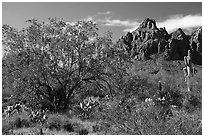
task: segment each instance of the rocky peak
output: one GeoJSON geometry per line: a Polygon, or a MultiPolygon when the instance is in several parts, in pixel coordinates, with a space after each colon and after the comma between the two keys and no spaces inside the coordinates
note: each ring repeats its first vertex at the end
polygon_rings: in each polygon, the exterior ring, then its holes
{"type": "Polygon", "coordinates": [[[137,30],[148,29],[157,29],[157,28],[155,20],[148,18],[146,18],[140,25],[137,29],[137,30]]]}
{"type": "Polygon", "coordinates": [[[150,39],[162,39],[160,38],[167,40],[169,36],[168,32],[166,31],[165,27],[163,28],[157,28],[156,23],[154,19],[146,18],[139,26],[135,31],[131,32],[133,36],[133,41],[140,42],[144,42],[149,40],[150,39]]]}
{"type": "Polygon", "coordinates": [[[177,30],[172,33],[171,38],[179,40],[184,40],[182,39],[186,38],[186,35],[181,28],[178,28],[177,30]]]}
{"type": "Polygon", "coordinates": [[[200,64],[202,63],[202,27],[199,27],[197,30],[192,33],[190,40],[190,48],[192,52],[193,56],[192,60],[195,62],[193,63],[200,64]]]}
{"type": "Polygon", "coordinates": [[[164,51],[164,46],[166,45],[169,35],[165,28],[157,28],[155,20],[148,18],[146,18],[139,26],[135,31],[129,32],[124,36],[119,39],[118,43],[123,44],[128,54],[132,56],[134,56],[137,54],[139,54],[139,56],[147,56],[144,58],[149,58],[150,55],[155,53],[164,51]],[[159,49],[158,47],[159,44],[159,49]]]}
{"type": "Polygon", "coordinates": [[[202,43],[202,27],[200,27],[194,31],[191,36],[191,41],[197,42],[198,43],[202,43]]]}
{"type": "Polygon", "coordinates": [[[167,60],[174,60],[183,59],[184,56],[186,56],[188,50],[191,48],[191,50],[196,52],[195,53],[195,54],[192,52],[193,55],[199,55],[198,61],[195,62],[201,61],[200,56],[202,52],[202,28],[198,28],[191,36],[185,34],[183,30],[179,27],[177,30],[170,34],[168,34],[165,27],[161,28],[157,28],[155,20],[148,18],[146,18],[139,26],[135,31],[129,32],[124,36],[123,36],[118,40],[117,44],[120,44],[120,47],[124,47],[123,48],[127,54],[129,54],[132,58],[145,60],[147,59],[151,59],[151,55],[157,54],[157,53],[162,55],[167,60]],[[188,41],[191,40],[190,42],[188,41]]]}

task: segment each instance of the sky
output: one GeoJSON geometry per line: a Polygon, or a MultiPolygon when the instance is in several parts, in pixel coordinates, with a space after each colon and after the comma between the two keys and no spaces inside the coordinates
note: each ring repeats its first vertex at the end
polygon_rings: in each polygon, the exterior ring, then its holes
{"type": "Polygon", "coordinates": [[[26,20],[34,18],[38,19],[40,21],[44,21],[46,22],[49,17],[57,17],[58,19],[62,19],[67,22],[75,22],[79,20],[92,20],[98,24],[99,30],[99,34],[101,35],[110,30],[113,34],[113,41],[116,41],[121,36],[136,29],[142,21],[146,18],[150,18],[155,19],[158,27],[165,27],[169,33],[179,28],[185,29],[187,33],[191,32],[193,29],[198,27],[202,25],[202,2],[75,2],[29,2],[2,2],[2,24],[7,24],[19,30],[27,26],[26,20]]]}

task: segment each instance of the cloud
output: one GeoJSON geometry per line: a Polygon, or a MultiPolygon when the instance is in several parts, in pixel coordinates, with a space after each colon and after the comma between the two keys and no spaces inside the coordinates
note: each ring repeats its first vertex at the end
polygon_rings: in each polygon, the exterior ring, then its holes
{"type": "Polygon", "coordinates": [[[138,25],[131,28],[127,28],[122,31],[126,32],[131,32],[135,30],[139,27],[139,23],[138,25]]]}
{"type": "MultiPolygon", "coordinates": [[[[108,15],[112,13],[111,11],[107,11],[105,12],[99,12],[96,14],[92,16],[88,16],[83,19],[83,20],[90,21],[98,20],[98,18],[102,17],[100,16],[108,15]]],[[[100,20],[100,19],[99,18],[99,20],[100,20]]]]}
{"type": "Polygon", "coordinates": [[[167,19],[163,21],[157,23],[157,27],[165,27],[168,32],[170,33],[174,31],[179,28],[186,29],[186,30],[191,32],[193,29],[193,28],[202,26],[202,16],[198,14],[194,15],[187,15],[185,16],[181,15],[177,15],[171,16],[167,19]]]}
{"type": "Polygon", "coordinates": [[[132,20],[126,19],[128,20],[113,19],[112,20],[109,16],[109,18],[101,19],[96,20],[96,22],[100,23],[105,26],[116,27],[122,27],[125,29],[122,31],[127,32],[129,31],[130,32],[134,30],[139,26],[140,22],[132,20]]]}
{"type": "Polygon", "coordinates": [[[127,27],[131,27],[136,26],[140,23],[139,22],[127,20],[123,20],[115,19],[105,18],[107,19],[103,20],[105,26],[116,26],[127,27]]]}
{"type": "MultiPolygon", "coordinates": [[[[158,28],[165,27],[168,32],[170,33],[178,29],[179,28],[181,28],[188,33],[190,33],[195,29],[192,29],[198,27],[202,26],[202,16],[199,14],[195,14],[197,15],[185,15],[187,16],[181,15],[173,15],[168,17],[167,19],[156,23],[158,28]]],[[[129,32],[133,31],[137,29],[139,25],[136,23],[138,22],[132,22],[132,24],[137,24],[136,26],[131,27],[131,25],[128,26],[131,28],[127,28],[122,31],[127,32],[129,31],[129,32]]]]}
{"type": "Polygon", "coordinates": [[[104,12],[98,12],[97,15],[107,15],[113,13],[111,11],[108,11],[104,12]]]}
{"type": "MultiPolygon", "coordinates": [[[[168,17],[162,21],[156,21],[157,26],[158,28],[163,27],[165,27],[168,32],[170,33],[174,31],[179,28],[181,28],[185,31],[189,33],[191,33],[194,29],[194,28],[202,26],[202,17],[200,14],[190,15],[182,15],[176,14],[178,15],[172,15],[168,17]]],[[[93,20],[97,23],[105,26],[118,27],[124,27],[123,32],[131,32],[137,29],[139,26],[141,22],[140,22],[136,20],[132,20],[128,19],[124,20],[116,19],[110,17],[104,18],[96,18],[97,15],[107,15],[111,13],[111,12],[109,11],[105,12],[98,12],[96,16],[90,16],[86,19],[93,20]]]]}

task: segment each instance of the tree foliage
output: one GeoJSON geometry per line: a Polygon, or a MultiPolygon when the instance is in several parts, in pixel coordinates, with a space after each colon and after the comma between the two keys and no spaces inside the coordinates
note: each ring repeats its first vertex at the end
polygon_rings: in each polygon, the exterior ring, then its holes
{"type": "Polygon", "coordinates": [[[2,63],[3,67],[3,90],[9,87],[14,93],[15,97],[22,101],[26,101],[35,108],[44,107],[54,111],[62,111],[66,109],[70,103],[71,99],[82,92],[85,92],[91,89],[109,93],[113,96],[114,92],[114,85],[117,89],[116,75],[120,73],[121,76],[125,69],[126,68],[121,66],[124,65],[124,60],[116,60],[122,52],[113,48],[111,32],[109,32],[104,36],[99,36],[97,33],[97,25],[91,21],[79,21],[73,24],[64,22],[63,20],[58,20],[55,18],[49,18],[49,22],[47,23],[37,21],[36,19],[28,20],[29,26],[19,31],[7,25],[3,25],[3,31],[2,42],[4,46],[5,52],[2,63]]]}

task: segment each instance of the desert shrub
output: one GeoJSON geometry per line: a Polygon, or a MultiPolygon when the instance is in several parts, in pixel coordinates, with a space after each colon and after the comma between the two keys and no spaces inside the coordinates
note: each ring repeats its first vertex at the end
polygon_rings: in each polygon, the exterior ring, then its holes
{"type": "Polygon", "coordinates": [[[62,124],[62,128],[66,131],[70,132],[74,132],[74,127],[72,123],[68,121],[67,120],[63,126],[62,124]]]}
{"type": "Polygon", "coordinates": [[[11,128],[11,130],[15,128],[14,127],[15,118],[11,117],[3,119],[2,120],[2,129],[6,131],[6,130],[10,130],[11,128]]]}
{"type": "Polygon", "coordinates": [[[78,131],[76,130],[80,128],[80,124],[79,121],[75,121],[69,118],[68,117],[67,115],[63,114],[50,114],[48,117],[47,121],[46,128],[48,128],[52,130],[55,130],[53,129],[60,131],[58,130],[64,129],[64,130],[69,132],[73,132],[78,131]]]}
{"type": "Polygon", "coordinates": [[[95,126],[99,128],[100,132],[110,132],[111,130],[111,128],[110,128],[112,124],[113,126],[113,122],[111,121],[102,121],[104,122],[99,122],[101,123],[97,125],[99,126],[95,126]]]}
{"type": "Polygon", "coordinates": [[[101,130],[108,131],[113,132],[111,133],[118,134],[109,130],[111,130],[110,126],[112,125],[116,125],[119,129],[118,131],[128,134],[133,134],[154,135],[188,135],[192,134],[194,135],[198,134],[202,134],[202,128],[201,117],[202,115],[200,111],[195,112],[191,114],[182,109],[171,109],[172,114],[171,116],[167,115],[165,115],[165,120],[164,117],[163,108],[157,105],[152,101],[153,102],[138,102],[133,106],[131,107],[134,109],[130,112],[125,112],[124,113],[122,109],[114,109],[107,114],[106,119],[105,118],[107,124],[101,124],[101,130]]]}
{"type": "Polygon", "coordinates": [[[79,131],[79,135],[88,135],[88,133],[89,133],[87,129],[82,129],[80,130],[79,131]]]}
{"type": "MultiPolygon", "coordinates": [[[[169,122],[178,117],[173,111],[179,111],[183,110],[184,106],[183,106],[186,96],[185,92],[181,91],[179,88],[171,87],[171,84],[167,83],[162,83],[162,91],[158,90],[158,85],[154,85],[148,82],[146,78],[139,76],[128,76],[125,80],[121,85],[121,92],[115,96],[113,101],[106,102],[101,108],[101,105],[98,113],[93,115],[98,116],[98,120],[106,121],[108,124],[104,124],[100,125],[100,130],[107,131],[111,130],[110,126],[115,125],[120,128],[118,130],[128,134],[145,134],[145,135],[149,134],[153,135],[164,134],[187,134],[185,129],[187,129],[185,121],[182,125],[182,129],[171,126],[169,129],[169,122]],[[144,102],[145,98],[151,98],[154,99],[150,102],[144,102]],[[162,98],[166,98],[163,100],[157,100],[162,98]]],[[[187,106],[195,107],[202,106],[198,98],[194,95],[187,100],[187,106]]],[[[196,134],[200,132],[199,129],[196,132],[196,134]]],[[[95,130],[97,132],[97,125],[95,130]]],[[[177,125],[176,123],[173,124],[177,125]]]]}
{"type": "Polygon", "coordinates": [[[2,122],[2,134],[12,134],[11,131],[15,129],[25,127],[29,127],[31,126],[31,122],[27,119],[24,119],[20,117],[8,117],[10,118],[3,119],[2,122]]]}
{"type": "Polygon", "coordinates": [[[33,126],[29,119],[29,118],[26,114],[22,113],[18,114],[19,115],[15,114],[9,117],[7,117],[3,119],[2,120],[2,131],[6,134],[7,131],[12,130],[18,128],[26,127],[30,127],[33,126]]]}
{"type": "Polygon", "coordinates": [[[55,130],[59,131],[61,127],[62,126],[58,123],[54,122],[50,122],[47,127],[48,128],[51,130],[57,129],[55,130]]]}
{"type": "Polygon", "coordinates": [[[17,128],[21,128],[22,126],[21,118],[17,118],[14,122],[14,126],[17,128]]]}
{"type": "Polygon", "coordinates": [[[93,132],[97,132],[101,130],[101,126],[98,124],[92,126],[93,130],[93,132]]]}
{"type": "MultiPolygon", "coordinates": [[[[168,133],[166,130],[165,126],[167,126],[166,124],[176,116],[173,112],[174,110],[168,106],[169,108],[162,107],[154,102],[155,101],[147,102],[135,101],[132,96],[132,100],[131,98],[127,99],[129,102],[130,108],[131,112],[124,109],[120,106],[121,107],[110,107],[106,112],[105,110],[101,113],[99,114],[104,121],[107,121],[100,124],[100,130],[103,131],[107,131],[111,133],[116,134],[120,131],[120,134],[124,133],[127,134],[141,134],[146,135],[150,134],[151,135],[166,134],[168,133]],[[117,132],[113,131],[110,127],[114,125],[119,128],[117,132]],[[101,116],[104,115],[104,117],[101,116]]],[[[170,99],[173,99],[173,97],[177,98],[177,91],[178,93],[178,101],[181,96],[177,90],[175,94],[172,90],[172,93],[168,93],[170,94],[170,99]]],[[[178,129],[177,129],[173,132],[169,133],[170,134],[184,134],[178,129]]],[[[169,104],[173,105],[172,100],[166,100],[170,102],[169,104]]],[[[97,127],[95,131],[97,131],[97,127]]]]}
{"type": "Polygon", "coordinates": [[[177,133],[184,135],[202,135],[202,125],[201,118],[202,116],[201,111],[198,111],[192,114],[188,113],[183,110],[181,110],[174,113],[174,117],[173,117],[165,123],[165,132],[164,130],[163,134],[169,134],[167,135],[175,134],[179,134],[177,133]]]}
{"type": "Polygon", "coordinates": [[[47,119],[47,128],[52,129],[50,130],[57,129],[55,130],[60,130],[62,125],[66,122],[67,118],[67,116],[66,115],[56,114],[52,114],[48,116],[50,117],[47,119]]]}
{"type": "Polygon", "coordinates": [[[14,122],[13,124],[15,128],[29,127],[31,126],[31,122],[27,119],[22,119],[21,117],[17,117],[14,122]]]}
{"type": "Polygon", "coordinates": [[[51,121],[63,124],[65,122],[67,122],[65,121],[69,118],[65,115],[57,113],[53,113],[53,114],[48,115],[48,120],[47,118],[48,122],[52,122],[51,121]]]}
{"type": "Polygon", "coordinates": [[[118,108],[113,109],[106,115],[105,120],[106,122],[101,123],[101,130],[111,132],[109,133],[117,134],[120,130],[120,134],[122,134],[122,132],[126,134],[156,134],[158,131],[153,127],[159,127],[160,125],[161,120],[159,116],[159,111],[158,109],[154,107],[154,105],[138,102],[138,103],[134,105],[131,112],[127,111],[122,110],[124,109],[118,108]],[[111,126],[114,125],[119,128],[117,132],[113,131],[112,132],[111,126]]]}
{"type": "Polygon", "coordinates": [[[10,129],[11,131],[12,129],[13,128],[11,124],[3,122],[2,123],[2,135],[6,135],[10,133],[10,129]]]}
{"type": "Polygon", "coordinates": [[[171,105],[178,106],[176,107],[181,108],[183,107],[182,104],[183,106],[183,101],[185,97],[181,91],[172,89],[172,88],[167,85],[166,86],[165,84],[164,89],[163,91],[158,91],[154,96],[154,97],[156,105],[163,107],[171,107],[171,105]],[[163,101],[156,101],[159,97],[160,99],[164,98],[165,100],[163,101]]]}
{"type": "Polygon", "coordinates": [[[131,74],[127,77],[123,79],[126,79],[122,82],[124,83],[120,83],[121,88],[119,89],[121,90],[119,94],[116,96],[120,95],[121,97],[119,98],[128,98],[132,96],[137,97],[139,101],[143,101],[148,97],[153,96],[156,91],[155,86],[152,84],[148,82],[148,79],[138,75],[131,75],[131,74]]]}
{"type": "Polygon", "coordinates": [[[186,111],[186,112],[191,113],[195,111],[196,110],[201,109],[202,105],[202,102],[198,99],[199,98],[194,95],[190,95],[190,97],[185,100],[184,107],[186,111]]]}

